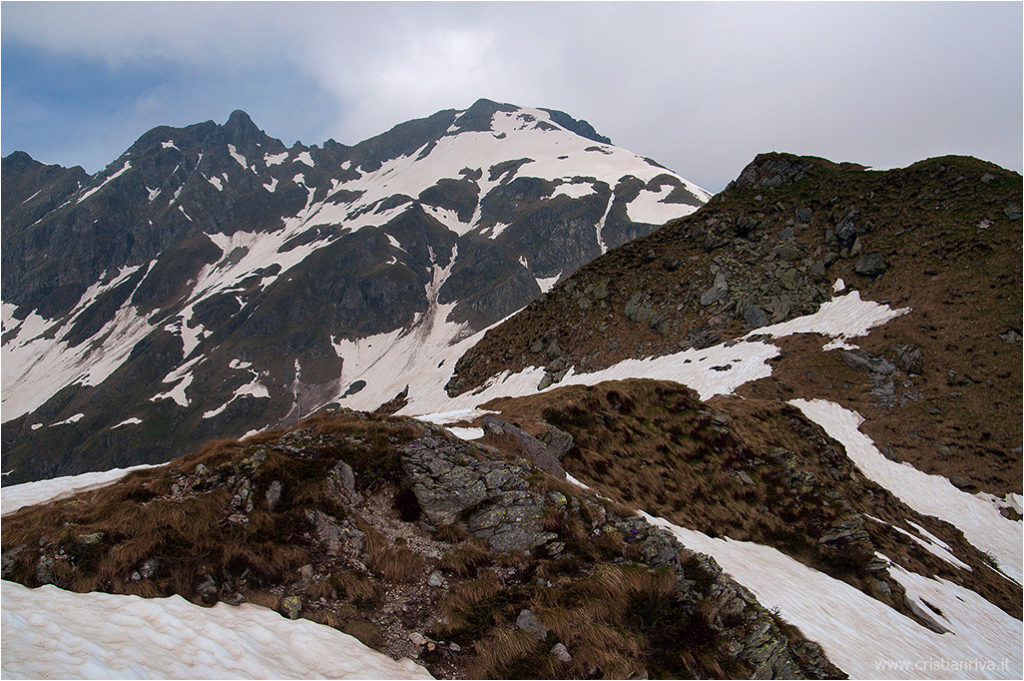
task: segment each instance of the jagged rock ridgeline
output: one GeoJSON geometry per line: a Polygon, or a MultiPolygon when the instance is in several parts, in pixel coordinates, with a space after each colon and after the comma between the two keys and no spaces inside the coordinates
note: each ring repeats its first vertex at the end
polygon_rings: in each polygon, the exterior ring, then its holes
{"type": "Polygon", "coordinates": [[[41,164],[18,152],[3,160],[4,463],[5,483],[121,465],[168,460],[208,438],[291,422],[332,400],[372,408],[393,398],[407,384],[395,370],[383,378],[371,368],[392,364],[410,373],[451,372],[439,351],[508,316],[589,260],[703,204],[710,195],[653,162],[616,147],[586,124],[561,112],[480,101],[464,111],[448,110],[407,123],[357,145],[287,146],[260,130],[245,113],[236,110],[225,123],[153,128],[97,175],[41,164]]]}
{"type": "Polygon", "coordinates": [[[304,617],[341,629],[389,655],[418,657],[436,677],[521,677],[527,668],[550,678],[658,676],[717,676],[767,678],[832,678],[842,676],[817,646],[763,607],[751,593],[728,578],[711,558],[685,550],[673,537],[620,507],[541,472],[516,449],[500,450],[460,441],[440,427],[382,415],[344,411],[321,414],[290,431],[264,434],[241,443],[219,442],[164,467],[135,473],[117,484],[6,516],[3,540],[3,576],[31,585],[54,583],[74,590],[93,589],[150,596],[178,593],[198,603],[249,602],[270,606],[290,618],[304,617]]]}

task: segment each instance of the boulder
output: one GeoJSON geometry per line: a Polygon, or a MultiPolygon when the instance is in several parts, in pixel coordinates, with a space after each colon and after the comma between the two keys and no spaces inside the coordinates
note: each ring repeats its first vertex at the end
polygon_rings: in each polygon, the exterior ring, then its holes
{"type": "Polygon", "coordinates": [[[860,275],[874,278],[882,274],[887,270],[888,266],[882,254],[877,252],[864,254],[859,257],[855,265],[855,272],[860,275]]]}

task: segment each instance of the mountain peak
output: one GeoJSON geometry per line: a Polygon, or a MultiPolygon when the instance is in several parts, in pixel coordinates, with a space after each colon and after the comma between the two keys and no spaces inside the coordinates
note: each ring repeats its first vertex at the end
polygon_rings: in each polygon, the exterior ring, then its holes
{"type": "Polygon", "coordinates": [[[223,128],[228,137],[234,141],[238,146],[248,146],[249,144],[257,142],[263,133],[256,125],[248,114],[241,110],[233,110],[223,128]]]}

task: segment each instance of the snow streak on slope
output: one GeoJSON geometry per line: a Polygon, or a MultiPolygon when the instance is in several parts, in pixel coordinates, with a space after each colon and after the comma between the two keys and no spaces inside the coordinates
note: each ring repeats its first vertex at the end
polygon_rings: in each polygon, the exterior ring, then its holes
{"type": "Polygon", "coordinates": [[[432,678],[426,670],[407,659],[396,661],[363,645],[354,637],[304,619],[290,621],[271,610],[251,604],[232,606],[220,602],[211,609],[195,605],[178,596],[156,599],[99,593],[74,594],[49,585],[33,590],[5,580],[2,593],[2,669],[4,678],[343,678],[386,679],[432,678]]]}
{"type": "MultiPolygon", "coordinates": [[[[728,394],[745,383],[772,375],[767,361],[779,354],[779,348],[764,341],[742,340],[730,346],[723,344],[640,360],[628,359],[602,370],[578,375],[572,368],[561,381],[544,390],[552,390],[569,385],[594,385],[603,381],[633,378],[645,378],[675,381],[696,390],[702,400],[720,394],[728,394]]],[[[432,366],[428,358],[444,358],[443,372],[434,368],[430,380],[410,384],[409,404],[398,413],[413,416],[429,413],[475,408],[489,400],[499,397],[516,397],[538,393],[537,386],[545,374],[543,368],[531,367],[514,374],[506,372],[491,378],[481,390],[449,398],[442,387],[451,376],[455,360],[480,337],[481,333],[454,346],[429,347],[411,342],[402,348],[421,365],[432,366]]],[[[777,337],[802,332],[817,332],[830,336],[847,338],[865,334],[870,329],[906,312],[861,299],[858,291],[823,303],[816,313],[795,319],[788,323],[755,330],[749,336],[767,333],[777,337]]],[[[395,367],[382,361],[376,368],[359,375],[368,383],[389,381],[392,386],[403,379],[393,377],[395,367]]]]}
{"type": "Polygon", "coordinates": [[[0,488],[0,516],[12,513],[22,507],[46,502],[104,486],[112,483],[131,472],[156,467],[151,465],[141,465],[127,468],[81,474],[73,476],[66,476],[0,488]]]}
{"type": "Polygon", "coordinates": [[[1004,518],[994,506],[984,499],[964,492],[955,487],[944,477],[925,473],[910,466],[891,461],[878,451],[871,439],[858,430],[863,418],[857,413],[825,400],[791,400],[792,404],[801,410],[808,418],[817,423],[832,437],[844,445],[848,456],[866,476],[884,487],[920,513],[934,516],[951,523],[963,531],[965,538],[980,550],[987,552],[997,559],[1001,571],[1018,583],[1022,583],[1021,557],[1024,546],[1022,542],[1021,523],[1004,518]]]}
{"type": "Polygon", "coordinates": [[[138,270],[139,265],[125,268],[104,284],[98,282],[85,291],[71,312],[61,320],[47,320],[33,312],[18,323],[13,317],[14,305],[3,304],[3,333],[16,330],[15,337],[2,345],[2,420],[6,422],[36,409],[62,388],[71,384],[96,385],[103,381],[127,359],[135,344],[151,332],[153,328],[132,303],[130,296],[111,319],[87,341],[72,347],[69,342],[61,339],[73,329],[78,319],[102,294],[115,288],[138,270]]]}
{"type": "Polygon", "coordinates": [[[685,547],[712,555],[735,580],[751,590],[766,608],[777,607],[782,617],[799,628],[806,637],[821,644],[830,659],[853,678],[1022,678],[1021,650],[1022,623],[973,592],[941,579],[929,579],[891,565],[891,573],[907,590],[909,597],[927,600],[944,614],[936,619],[953,633],[939,635],[842,581],[808,567],[773,548],[750,542],[711,538],[698,531],[682,528],[665,520],[642,514],[647,520],[672,532],[685,547]],[[956,669],[970,663],[992,662],[995,669],[956,669]]]}

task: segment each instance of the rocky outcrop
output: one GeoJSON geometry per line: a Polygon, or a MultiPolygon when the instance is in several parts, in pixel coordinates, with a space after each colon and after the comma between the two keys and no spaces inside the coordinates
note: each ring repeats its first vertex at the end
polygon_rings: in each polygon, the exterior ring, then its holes
{"type": "Polygon", "coordinates": [[[754,596],[728,578],[712,558],[686,550],[672,535],[602,498],[549,476],[510,448],[497,450],[456,439],[439,426],[366,413],[339,411],[323,415],[285,433],[247,445],[219,443],[190,458],[132,476],[114,486],[4,518],[3,577],[34,585],[50,583],[155,596],[177,593],[200,603],[253,601],[273,607],[290,619],[305,617],[342,629],[390,655],[417,657],[438,677],[515,675],[509,666],[479,668],[490,659],[483,651],[519,631],[536,649],[508,653],[525,664],[558,664],[545,673],[570,678],[609,674],[645,675],[651,667],[671,676],[707,676],[724,669],[741,678],[829,678],[842,676],[819,649],[759,604],[754,596]],[[601,593],[623,611],[596,609],[591,616],[600,635],[645,641],[643,657],[619,651],[595,659],[585,630],[569,638],[551,610],[582,607],[577,593],[601,593]],[[690,657],[678,655],[680,645],[696,645],[690,657]],[[117,516],[99,510],[114,505],[117,516]]]}

